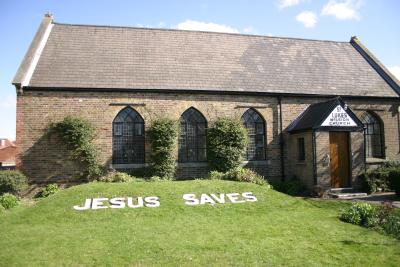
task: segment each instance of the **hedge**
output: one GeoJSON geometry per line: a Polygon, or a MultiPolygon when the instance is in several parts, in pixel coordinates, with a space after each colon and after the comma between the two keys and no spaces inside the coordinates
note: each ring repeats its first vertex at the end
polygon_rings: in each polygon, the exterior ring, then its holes
{"type": "Polygon", "coordinates": [[[247,131],[239,120],[235,120],[226,118],[218,118],[213,126],[208,129],[207,134],[207,158],[210,169],[222,172],[226,172],[234,169],[240,166],[247,143],[247,131]]]}
{"type": "Polygon", "coordinates": [[[149,130],[149,134],[151,145],[151,152],[150,156],[152,163],[152,175],[161,177],[161,179],[170,179],[174,178],[176,167],[176,162],[177,140],[179,131],[177,122],[173,120],[165,118],[159,118],[154,121],[151,126],[149,130]]]}

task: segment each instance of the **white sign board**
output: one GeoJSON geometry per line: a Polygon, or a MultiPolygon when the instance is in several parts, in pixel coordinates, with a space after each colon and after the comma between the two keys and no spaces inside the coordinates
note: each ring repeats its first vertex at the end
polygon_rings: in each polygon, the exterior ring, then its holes
{"type": "Polygon", "coordinates": [[[330,114],[324,121],[321,125],[322,126],[329,126],[344,127],[348,127],[357,126],[357,125],[354,121],[342,107],[341,105],[338,105],[330,114]]]}

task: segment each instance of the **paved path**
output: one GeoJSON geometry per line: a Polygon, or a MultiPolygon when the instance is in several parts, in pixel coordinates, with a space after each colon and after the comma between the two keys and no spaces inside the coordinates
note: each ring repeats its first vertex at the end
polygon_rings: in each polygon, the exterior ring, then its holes
{"type": "Polygon", "coordinates": [[[343,199],[336,199],[339,200],[344,200],[359,201],[363,201],[374,204],[381,204],[384,202],[391,202],[396,208],[400,208],[400,198],[396,196],[394,192],[385,192],[381,193],[376,193],[369,195],[365,197],[358,197],[343,199]]]}

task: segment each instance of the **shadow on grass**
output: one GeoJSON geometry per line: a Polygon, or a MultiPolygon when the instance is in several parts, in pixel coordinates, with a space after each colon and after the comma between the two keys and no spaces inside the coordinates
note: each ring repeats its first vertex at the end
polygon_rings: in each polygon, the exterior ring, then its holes
{"type": "Polygon", "coordinates": [[[341,240],[338,242],[344,245],[351,246],[362,246],[371,245],[375,246],[390,245],[397,244],[397,242],[398,241],[394,240],[391,242],[384,242],[380,243],[376,242],[362,242],[351,240],[341,240]]]}
{"type": "Polygon", "coordinates": [[[342,240],[340,241],[339,242],[345,245],[361,245],[364,243],[352,240],[342,240]]]}

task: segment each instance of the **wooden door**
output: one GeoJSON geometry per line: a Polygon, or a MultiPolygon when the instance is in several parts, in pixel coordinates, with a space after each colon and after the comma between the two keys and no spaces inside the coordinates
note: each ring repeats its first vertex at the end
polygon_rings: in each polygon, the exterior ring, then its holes
{"type": "Polygon", "coordinates": [[[350,186],[350,181],[349,158],[349,136],[348,132],[329,132],[330,148],[330,161],[331,183],[332,188],[339,188],[346,187],[350,186]]]}

